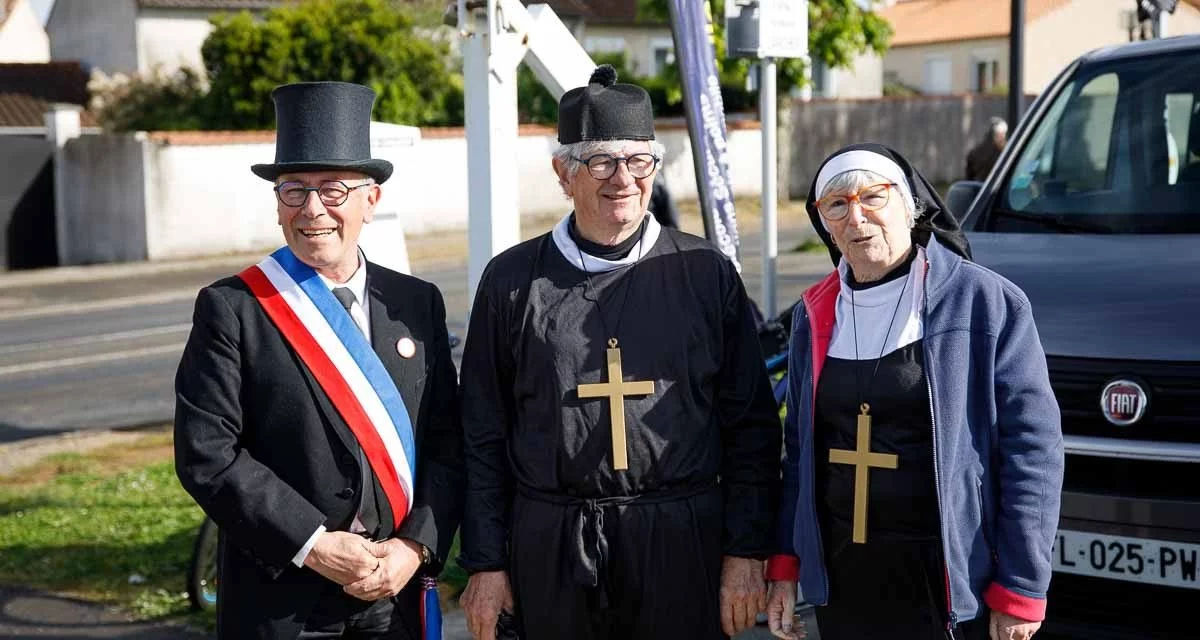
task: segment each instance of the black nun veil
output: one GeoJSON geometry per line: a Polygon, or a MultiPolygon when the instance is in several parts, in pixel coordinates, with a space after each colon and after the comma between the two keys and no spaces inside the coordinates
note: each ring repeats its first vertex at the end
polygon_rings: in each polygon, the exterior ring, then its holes
{"type": "Polygon", "coordinates": [[[937,236],[940,243],[966,259],[971,259],[970,246],[959,224],[929,181],[914,168],[900,153],[889,147],[878,143],[860,143],[846,146],[829,155],[820,165],[814,175],[806,203],[806,208],[814,228],[828,249],[835,266],[840,262],[841,254],[834,244],[830,235],[823,225],[816,207],[816,181],[822,169],[834,158],[851,151],[867,151],[878,154],[897,164],[906,176],[911,195],[925,204],[925,210],[917,220],[912,231],[913,242],[926,246],[931,236],[937,236]]]}

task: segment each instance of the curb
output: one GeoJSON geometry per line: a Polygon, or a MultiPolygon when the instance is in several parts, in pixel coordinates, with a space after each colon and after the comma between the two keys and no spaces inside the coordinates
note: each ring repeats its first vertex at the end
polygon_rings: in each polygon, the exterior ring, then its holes
{"type": "Polygon", "coordinates": [[[138,262],[43,268],[29,271],[0,272],[0,289],[56,284],[79,283],[190,271],[204,268],[241,267],[252,264],[261,258],[261,252],[156,262],[138,262]]]}
{"type": "Polygon", "coordinates": [[[0,443],[0,477],[10,475],[25,467],[32,466],[48,456],[66,452],[84,452],[110,445],[132,441],[151,434],[165,432],[170,429],[172,425],[159,422],[147,425],[125,428],[71,431],[31,437],[7,443],[0,443]]]}

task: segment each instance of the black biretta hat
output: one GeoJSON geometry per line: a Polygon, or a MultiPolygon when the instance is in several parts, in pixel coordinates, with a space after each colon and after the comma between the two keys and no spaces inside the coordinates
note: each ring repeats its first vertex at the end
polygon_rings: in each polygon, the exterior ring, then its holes
{"type": "Polygon", "coordinates": [[[347,169],[364,173],[379,183],[385,182],[393,172],[393,165],[385,160],[371,158],[370,143],[370,120],[376,93],[368,87],[344,82],[311,82],[278,86],[272,93],[276,114],[277,126],[275,163],[257,164],[250,168],[259,177],[272,181],[285,173],[347,169]]]}
{"type": "Polygon", "coordinates": [[[652,104],[649,95],[643,88],[632,84],[616,83],[617,73],[611,65],[599,65],[592,75],[587,86],[568,90],[559,101],[558,140],[562,145],[585,141],[624,140],[655,140],[652,104]]]}

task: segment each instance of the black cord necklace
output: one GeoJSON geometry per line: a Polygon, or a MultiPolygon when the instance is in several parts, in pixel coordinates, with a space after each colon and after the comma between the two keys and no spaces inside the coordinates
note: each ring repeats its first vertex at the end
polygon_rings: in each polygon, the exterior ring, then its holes
{"type": "Polygon", "coordinates": [[[852,542],[861,544],[867,541],[867,503],[869,494],[868,483],[868,472],[871,467],[894,469],[898,468],[898,455],[871,452],[871,425],[870,406],[866,399],[872,386],[889,339],[891,330],[910,277],[906,276],[881,346],[880,352],[864,394],[862,388],[859,369],[860,359],[857,333],[856,310],[853,287],[850,288],[852,323],[855,347],[855,380],[860,402],[860,413],[857,417],[856,447],[852,450],[830,449],[830,463],[854,465],[855,469],[855,490],[852,532],[852,542]]]}
{"type": "MultiPolygon", "coordinates": [[[[884,337],[879,354],[865,390],[862,388],[860,371],[860,367],[855,367],[856,390],[859,394],[861,415],[869,416],[870,406],[866,399],[869,394],[888,343],[888,339],[905,292],[910,275],[906,275],[884,337]]],[[[856,362],[860,361],[857,333],[856,312],[856,306],[854,298],[854,288],[850,287],[852,319],[852,325],[855,349],[855,358],[856,362]]]]}
{"type": "Polygon", "coordinates": [[[590,272],[587,268],[584,254],[577,241],[575,245],[580,259],[580,268],[584,271],[587,288],[593,302],[596,307],[598,316],[605,333],[608,337],[607,344],[610,349],[618,348],[618,340],[617,336],[623,316],[623,310],[628,298],[629,291],[632,287],[632,277],[635,270],[644,254],[644,242],[648,221],[644,219],[640,230],[638,242],[638,255],[625,279],[621,304],[617,309],[617,316],[614,331],[610,332],[608,329],[603,306],[601,305],[600,296],[595,289],[590,277],[590,272]]]}
{"type": "Polygon", "coordinates": [[[577,242],[576,247],[580,257],[580,268],[584,271],[588,289],[591,294],[604,331],[608,336],[606,357],[608,381],[604,383],[582,384],[577,387],[577,394],[580,399],[595,398],[607,398],[609,402],[612,445],[612,462],[615,470],[628,470],[628,450],[626,439],[624,402],[625,396],[652,395],[656,386],[653,380],[625,381],[617,335],[623,315],[623,310],[631,288],[633,272],[643,258],[646,229],[649,221],[644,218],[639,239],[638,256],[624,280],[625,290],[618,312],[615,330],[609,333],[600,299],[591,281],[583,253],[577,242]]]}

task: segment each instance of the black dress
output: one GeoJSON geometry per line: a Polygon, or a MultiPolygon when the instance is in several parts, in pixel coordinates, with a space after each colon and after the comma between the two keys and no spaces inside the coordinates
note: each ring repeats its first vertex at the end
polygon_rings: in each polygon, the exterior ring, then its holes
{"type": "Polygon", "coordinates": [[[946,573],[942,552],[933,457],[933,428],[921,339],[875,359],[858,360],[827,357],[817,387],[815,437],[817,509],[830,588],[828,605],[816,609],[818,628],[823,640],[913,639],[934,640],[987,638],[987,615],[949,630],[946,573]],[[870,452],[897,455],[897,468],[870,468],[866,543],[852,542],[855,489],[855,467],[830,461],[830,449],[856,450],[857,418],[861,403],[868,401],[872,418],[870,452]]]}
{"type": "Polygon", "coordinates": [[[778,486],[781,431],[746,292],[733,266],[702,239],[664,228],[636,265],[588,275],[569,262],[549,235],[528,241],[496,257],[483,275],[473,309],[462,366],[464,426],[469,482],[460,563],[470,571],[508,569],[525,640],[560,639],[722,638],[718,608],[722,555],[765,558],[773,549],[773,525],[778,486]],[[609,401],[578,397],[579,384],[607,382],[606,343],[613,333],[619,339],[624,380],[655,382],[654,394],[625,397],[628,470],[613,470],[609,401]]]}

